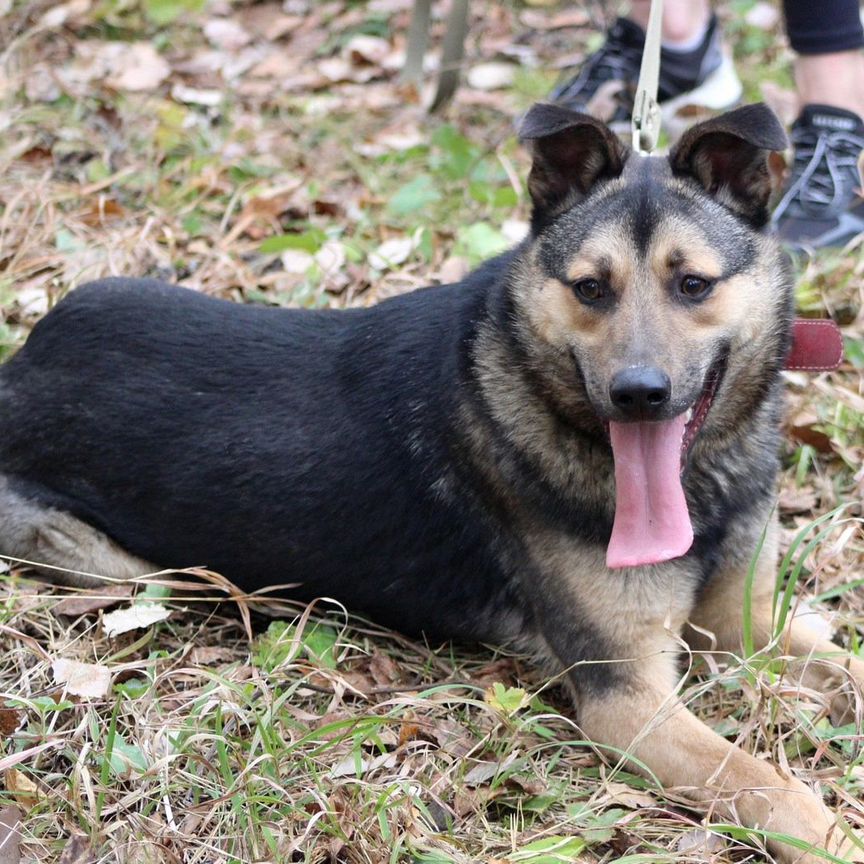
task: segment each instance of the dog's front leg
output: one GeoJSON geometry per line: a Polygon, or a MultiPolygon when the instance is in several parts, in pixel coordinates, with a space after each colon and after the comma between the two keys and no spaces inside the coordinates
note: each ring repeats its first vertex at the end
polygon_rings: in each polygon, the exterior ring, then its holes
{"type": "MultiPolygon", "coordinates": [[[[795,658],[802,686],[830,695],[832,720],[836,723],[851,722],[864,711],[864,661],[850,654],[810,629],[802,619],[790,616],[776,640],[777,649],[785,655],[795,658]]],[[[699,629],[690,629],[686,635],[693,648],[733,653],[740,656],[744,649],[744,611],[750,565],[743,563],[720,570],[705,588],[689,620],[699,629]]],[[[769,528],[750,588],[750,619],[753,648],[758,652],[775,642],[773,597],[775,588],[777,551],[775,518],[769,528]]]]}
{"type": "MultiPolygon", "coordinates": [[[[578,716],[580,726],[591,740],[615,749],[606,752],[607,758],[616,763],[622,751],[633,757],[633,767],[653,774],[664,787],[676,787],[681,793],[710,806],[713,813],[723,818],[736,817],[745,825],[799,838],[815,848],[838,852],[845,838],[821,800],[802,782],[782,774],[768,762],[756,759],[716,734],[691,713],[675,696],[676,670],[669,653],[621,665],[621,673],[610,667],[613,674],[611,686],[580,692],[578,716]]],[[[781,842],[768,840],[769,849],[784,864],[813,864],[824,859],[781,842]]],[[[669,652],[676,650],[670,639],[669,652]]]]}

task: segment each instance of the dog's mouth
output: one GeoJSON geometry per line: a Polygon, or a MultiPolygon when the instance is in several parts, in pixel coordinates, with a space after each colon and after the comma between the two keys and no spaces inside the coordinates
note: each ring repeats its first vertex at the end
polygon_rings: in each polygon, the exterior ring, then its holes
{"type": "Polygon", "coordinates": [[[692,546],[694,535],[681,480],[688,454],[705,422],[726,370],[725,352],[711,367],[706,375],[700,395],[688,410],[668,420],[649,422],[609,422],[609,433],[615,465],[616,496],[614,525],[607,551],[607,566],[611,568],[631,567],[664,562],[684,555],[692,546]]]}
{"type": "Polygon", "coordinates": [[[686,421],[681,444],[681,471],[683,472],[688,454],[704,424],[712,404],[726,371],[728,359],[728,351],[724,351],[712,365],[706,374],[702,391],[694,404],[685,414],[686,421]]]}

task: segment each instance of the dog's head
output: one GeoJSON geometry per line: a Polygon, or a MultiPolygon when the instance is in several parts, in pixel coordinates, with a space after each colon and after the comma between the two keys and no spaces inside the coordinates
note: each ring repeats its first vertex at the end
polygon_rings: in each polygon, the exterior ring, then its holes
{"type": "MultiPolygon", "coordinates": [[[[543,103],[530,110],[519,131],[534,153],[528,184],[533,203],[532,238],[516,281],[516,300],[534,341],[575,367],[585,403],[611,434],[619,486],[619,453],[646,461],[633,470],[650,473],[664,458],[667,474],[699,436],[724,434],[763,398],[782,364],[790,325],[791,283],[778,246],[761,231],[767,221],[771,186],[767,156],[786,147],[786,135],[773,113],[763,105],[747,106],[692,127],[665,158],[631,153],[605,125],[589,116],[543,103]]],[[[668,485],[658,480],[656,494],[672,494],[668,485]]]]}

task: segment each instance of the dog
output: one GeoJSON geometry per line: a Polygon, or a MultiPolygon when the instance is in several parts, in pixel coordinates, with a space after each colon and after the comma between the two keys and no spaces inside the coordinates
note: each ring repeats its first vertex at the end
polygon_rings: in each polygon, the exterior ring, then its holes
{"type": "MultiPolygon", "coordinates": [[[[715,803],[744,822],[846,855],[843,835],[823,802],[803,783],[719,737],[675,698],[681,639],[700,650],[741,652],[744,597],[751,563],[758,554],[752,589],[752,637],[758,649],[771,643],[777,533],[774,511],[782,400],[780,373],[791,340],[792,276],[777,242],[764,233],[770,189],[767,155],[786,146],[786,135],[769,108],[747,106],[693,126],[666,157],[633,153],[599,120],[550,104],[535,105],[520,130],[534,157],[528,181],[533,207],[529,237],[456,284],[425,288],[367,308],[342,311],[274,310],[235,304],[147,279],[107,279],[77,288],[37,324],[23,348],[0,368],[0,554],[120,580],[163,569],[206,564],[247,590],[298,582],[297,597],[332,596],[388,626],[435,637],[516,644],[537,651],[566,673],[583,733],[698,801],[715,803]]],[[[779,642],[806,662],[805,684],[828,691],[845,681],[848,705],[864,683],[864,664],[793,621],[779,642]]],[[[817,862],[818,854],[778,842],[768,844],[781,862],[817,862]]]]}

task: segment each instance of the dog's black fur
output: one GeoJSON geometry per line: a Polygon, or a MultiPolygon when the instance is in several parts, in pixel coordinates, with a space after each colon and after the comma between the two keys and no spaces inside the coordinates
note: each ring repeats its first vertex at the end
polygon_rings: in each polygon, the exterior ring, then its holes
{"type": "MultiPolygon", "coordinates": [[[[768,197],[767,151],[785,146],[783,130],[767,109],[753,106],[702,124],[689,131],[667,160],[631,155],[600,122],[552,105],[529,113],[523,134],[534,142],[532,234],[519,247],[483,266],[459,284],[425,289],[362,310],[309,312],[236,305],[150,280],[111,279],[78,288],[37,325],[26,345],[0,372],[0,553],[83,571],[124,578],[155,568],[210,567],[250,590],[288,583],[299,598],[327,595],[402,631],[470,640],[520,641],[568,670],[585,733],[621,751],[630,747],[664,783],[733,796],[743,821],[821,842],[830,831],[830,816],[805,787],[719,738],[674,701],[677,639],[686,632],[695,645],[711,630],[721,651],[741,650],[741,608],[751,562],[767,522],[767,543],[752,583],[753,637],[761,646],[771,641],[775,535],[772,525],[781,397],[779,373],[790,338],[792,283],[776,244],[762,235],[768,197]],[[610,401],[610,375],[651,362],[668,371],[674,397],[659,418],[676,422],[705,401],[689,447],[682,443],[683,488],[696,541],[684,556],[610,570],[604,556],[615,514],[616,478],[605,421],[625,422],[610,401]],[[678,289],[694,271],[717,289],[703,303],[678,289]],[[602,287],[602,302],[578,294],[586,273],[602,287]]],[[[791,650],[804,654],[833,649],[793,622],[788,635],[791,650]]],[[[861,663],[849,667],[855,681],[864,681],[861,663]]],[[[777,843],[785,862],[798,854],[777,843]]]]}
{"type": "Polygon", "coordinates": [[[38,324],[26,347],[3,368],[2,400],[15,408],[0,419],[0,455],[4,469],[21,490],[104,531],[126,549],[165,566],[205,565],[233,577],[250,590],[278,583],[301,582],[296,594],[309,598],[325,592],[387,624],[410,631],[474,638],[503,637],[495,623],[503,609],[521,608],[511,574],[501,573],[501,529],[466,477],[444,503],[430,488],[430,481],[460,468],[459,404],[473,385],[469,357],[476,323],[487,316],[490,290],[503,282],[510,255],[495,259],[460,284],[412,292],[369,309],[312,312],[237,305],[150,280],[108,279],[80,288],[38,324]],[[135,475],[149,479],[141,486],[130,477],[130,454],[135,451],[135,475]],[[38,446],[15,431],[40,429],[38,446]]]}

